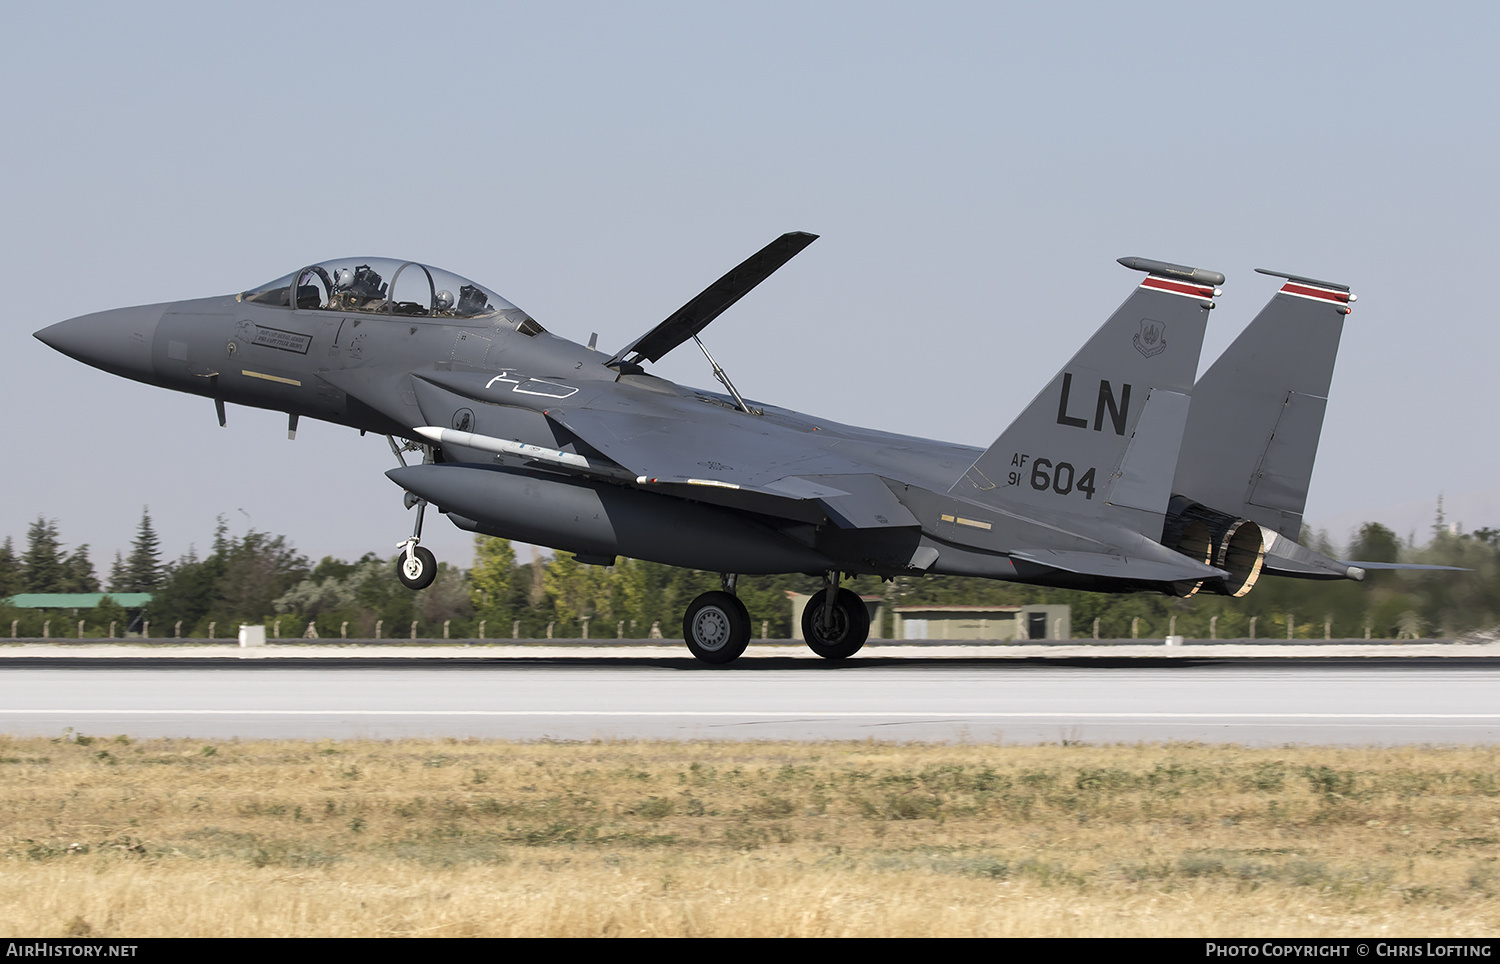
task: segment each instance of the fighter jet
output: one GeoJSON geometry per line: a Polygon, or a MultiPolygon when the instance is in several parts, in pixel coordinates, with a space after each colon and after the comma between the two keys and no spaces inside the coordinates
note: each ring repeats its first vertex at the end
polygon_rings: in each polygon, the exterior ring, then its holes
{"type": "Polygon", "coordinates": [[[550,547],[603,566],[622,556],[720,573],[722,589],[701,594],[686,608],[682,632],[691,654],[708,663],[732,662],[750,641],[750,617],[735,593],[738,575],[803,572],[824,578],[801,619],[805,639],[817,655],[840,660],[858,652],[870,632],[867,610],[841,582],[846,575],[956,574],[1095,591],[1244,594],[1264,571],[1318,578],[1361,578],[1363,571],[1295,545],[1342,317],[1355,297],[1345,287],[1293,277],[1235,346],[1194,386],[1206,324],[1225,277],[1217,272],[1131,256],[1118,263],[1143,275],[1127,298],[987,449],[838,424],[743,397],[698,337],[708,325],[816,238],[801,232],[785,234],[743,262],[659,324],[612,354],[554,336],[521,309],[476,282],[415,262],[353,257],[314,264],[237,294],[100,312],[58,323],[37,333],[41,341],[85,363],[137,381],[212,398],[223,426],[226,402],[286,412],[290,437],[304,416],[385,435],[400,466],[387,473],[417,510],[414,532],[400,544],[398,575],[413,590],[431,584],[437,563],[420,538],[429,503],[462,529],[550,547]],[[648,366],[689,341],[701,349],[723,391],[689,388],[649,373],[648,366]],[[1323,326],[1312,362],[1298,362],[1309,310],[1323,326]]]}

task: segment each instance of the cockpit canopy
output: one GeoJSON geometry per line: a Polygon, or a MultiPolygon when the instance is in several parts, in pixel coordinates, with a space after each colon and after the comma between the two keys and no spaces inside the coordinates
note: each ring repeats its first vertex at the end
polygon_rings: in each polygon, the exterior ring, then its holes
{"type": "Polygon", "coordinates": [[[241,294],[242,301],[301,309],[376,313],[444,319],[469,319],[501,316],[531,335],[543,329],[516,307],[488,289],[451,272],[414,262],[380,258],[348,258],[328,261],[306,267],[241,294]]]}

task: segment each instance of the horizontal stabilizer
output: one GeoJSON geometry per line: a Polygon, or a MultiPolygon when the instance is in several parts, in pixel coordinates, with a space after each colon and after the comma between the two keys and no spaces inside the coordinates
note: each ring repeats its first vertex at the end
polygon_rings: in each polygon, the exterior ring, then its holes
{"type": "Polygon", "coordinates": [[[1182,557],[1180,562],[1167,562],[1110,554],[1074,551],[1047,550],[1008,553],[1013,558],[1068,572],[1101,577],[1164,583],[1194,581],[1227,576],[1226,572],[1182,557]]]}
{"type": "Polygon", "coordinates": [[[1279,576],[1317,580],[1348,579],[1362,581],[1369,570],[1391,571],[1472,571],[1461,567],[1438,565],[1364,561],[1340,561],[1308,548],[1267,528],[1262,526],[1265,549],[1264,570],[1279,576]]]}
{"type": "Polygon", "coordinates": [[[1266,526],[1261,526],[1264,551],[1263,572],[1285,577],[1320,580],[1346,579],[1363,580],[1364,574],[1362,570],[1306,547],[1266,526]]]}
{"type": "Polygon", "coordinates": [[[606,365],[614,366],[629,357],[628,361],[638,365],[643,359],[655,362],[674,348],[695,336],[726,310],[816,239],[816,235],[803,232],[791,232],[783,235],[760,250],[719,279],[659,324],[616,354],[606,365]]]}
{"type": "Polygon", "coordinates": [[[1439,565],[1360,561],[1350,561],[1343,564],[1367,570],[1422,571],[1474,571],[1471,569],[1462,567],[1439,565]]]}

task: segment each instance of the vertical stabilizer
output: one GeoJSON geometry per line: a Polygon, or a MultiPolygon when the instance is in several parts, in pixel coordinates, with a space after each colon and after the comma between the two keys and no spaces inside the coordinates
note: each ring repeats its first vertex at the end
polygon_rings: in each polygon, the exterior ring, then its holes
{"type": "Polygon", "coordinates": [[[1257,269],[1261,273],[1286,278],[1287,282],[1197,383],[1173,486],[1173,493],[1220,511],[1252,520],[1295,541],[1300,529],[1344,319],[1355,297],[1346,286],[1257,269]]]}
{"type": "Polygon", "coordinates": [[[1160,535],[1209,313],[1224,277],[1219,273],[1137,258],[1123,258],[1120,263],[1149,275],[1020,415],[951,488],[952,494],[1013,509],[1030,505],[1083,516],[1106,518],[1157,540],[1160,535]]]}

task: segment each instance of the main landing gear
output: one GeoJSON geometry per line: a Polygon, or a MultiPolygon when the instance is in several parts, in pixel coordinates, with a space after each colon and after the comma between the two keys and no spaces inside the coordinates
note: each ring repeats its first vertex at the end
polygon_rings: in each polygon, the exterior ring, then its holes
{"type": "Polygon", "coordinates": [[[839,587],[838,571],[825,572],[825,588],[812,596],[802,613],[801,624],[804,638],[814,653],[826,659],[846,659],[861,649],[868,637],[870,626],[869,615],[861,598],[849,589],[839,587]]]}
{"type": "MultiPolygon", "coordinates": [[[[706,592],[695,598],[685,613],[683,625],[684,638],[691,653],[698,659],[711,664],[726,664],[738,658],[748,646],[751,629],[747,610],[735,594],[736,575],[722,574],[723,590],[706,592]]],[[[802,615],[801,624],[804,638],[814,653],[826,659],[846,659],[860,650],[868,638],[870,623],[868,612],[859,596],[850,590],[839,587],[839,572],[825,573],[825,588],[811,597],[802,615]]]]}
{"type": "Polygon", "coordinates": [[[702,661],[713,664],[723,664],[733,661],[744,652],[750,639],[751,627],[747,609],[734,593],[738,577],[733,574],[721,574],[723,590],[706,592],[696,597],[686,610],[683,622],[684,638],[692,655],[702,661]]]}

